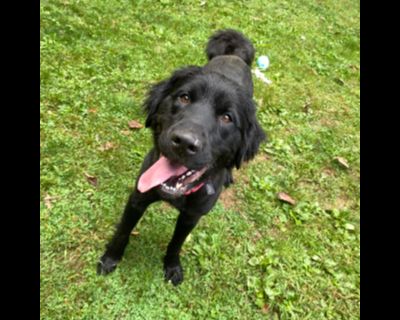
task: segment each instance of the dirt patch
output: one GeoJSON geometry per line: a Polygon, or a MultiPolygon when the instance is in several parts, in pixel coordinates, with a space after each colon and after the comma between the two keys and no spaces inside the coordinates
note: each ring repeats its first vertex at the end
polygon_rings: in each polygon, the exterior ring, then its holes
{"type": "Polygon", "coordinates": [[[85,263],[80,257],[81,253],[75,250],[69,250],[65,252],[65,262],[68,267],[68,269],[74,270],[79,272],[84,269],[85,263]]]}
{"type": "Polygon", "coordinates": [[[324,204],[324,209],[326,210],[330,210],[334,209],[339,210],[344,210],[349,208],[353,205],[353,201],[346,195],[340,195],[340,196],[336,198],[333,202],[331,202],[324,204]]]}
{"type": "Polygon", "coordinates": [[[174,207],[170,204],[168,202],[162,201],[160,205],[162,210],[167,210],[174,209],[174,207]]]}
{"type": "Polygon", "coordinates": [[[319,192],[321,191],[318,185],[313,180],[309,179],[301,179],[303,180],[299,180],[297,184],[297,190],[309,190],[309,192],[319,192]]]}
{"type": "MultiPolygon", "coordinates": [[[[252,164],[247,163],[243,163],[240,169],[239,170],[235,169],[234,168],[232,172],[234,184],[238,184],[236,185],[242,184],[246,184],[250,183],[250,179],[247,168],[247,167],[252,164]]],[[[254,160],[255,159],[251,160],[254,161],[254,160]]]]}
{"type": "Polygon", "coordinates": [[[343,195],[337,198],[336,199],[333,204],[336,209],[345,209],[349,207],[351,203],[351,202],[348,196],[347,195],[343,195]]]}
{"type": "Polygon", "coordinates": [[[326,168],[322,170],[322,173],[327,176],[331,177],[335,176],[335,172],[334,170],[329,168],[326,168]]]}
{"type": "Polygon", "coordinates": [[[321,117],[321,118],[317,120],[314,124],[314,126],[319,128],[323,127],[328,128],[334,128],[338,126],[339,125],[338,121],[330,118],[325,117],[321,117]]]}
{"type": "Polygon", "coordinates": [[[225,209],[228,209],[237,210],[239,206],[239,201],[236,194],[235,189],[232,187],[230,187],[228,188],[222,192],[219,200],[225,209]]]}
{"type": "Polygon", "coordinates": [[[255,158],[251,160],[251,163],[254,164],[270,161],[272,159],[272,155],[271,155],[261,152],[255,158]]]}

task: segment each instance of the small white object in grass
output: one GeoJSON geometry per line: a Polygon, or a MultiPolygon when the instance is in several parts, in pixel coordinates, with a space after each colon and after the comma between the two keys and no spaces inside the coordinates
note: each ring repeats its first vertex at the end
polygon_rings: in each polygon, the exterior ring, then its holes
{"type": "Polygon", "coordinates": [[[264,56],[259,56],[257,60],[257,65],[261,70],[265,70],[269,67],[270,63],[269,58],[267,56],[263,55],[264,56]]]}
{"type": "Polygon", "coordinates": [[[255,68],[254,72],[255,76],[261,80],[268,85],[272,84],[272,81],[267,78],[258,68],[255,68]]]}
{"type": "Polygon", "coordinates": [[[350,231],[354,231],[355,230],[355,226],[353,224],[347,223],[346,222],[345,227],[346,229],[350,231]]]}

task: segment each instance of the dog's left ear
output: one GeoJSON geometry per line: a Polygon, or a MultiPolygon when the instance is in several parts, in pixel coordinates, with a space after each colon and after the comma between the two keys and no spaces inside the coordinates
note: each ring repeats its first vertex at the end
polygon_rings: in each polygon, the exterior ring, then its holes
{"type": "Polygon", "coordinates": [[[168,80],[164,80],[152,86],[148,93],[148,95],[146,100],[143,105],[145,111],[147,115],[145,126],[147,128],[152,126],[155,115],[158,109],[159,105],[166,96],[168,91],[168,80]]]}
{"type": "Polygon", "coordinates": [[[242,162],[246,162],[252,159],[258,153],[260,143],[266,139],[266,135],[259,123],[255,115],[254,105],[250,108],[252,109],[251,116],[247,119],[245,128],[242,134],[242,145],[236,155],[235,160],[235,164],[237,169],[239,169],[242,163],[242,162]]]}
{"type": "Polygon", "coordinates": [[[146,100],[144,103],[144,109],[147,114],[147,118],[145,124],[146,127],[151,127],[155,116],[161,103],[173,90],[186,81],[192,76],[201,72],[201,67],[193,66],[189,66],[175,71],[169,79],[160,82],[156,84],[151,88],[149,92],[146,100]]]}

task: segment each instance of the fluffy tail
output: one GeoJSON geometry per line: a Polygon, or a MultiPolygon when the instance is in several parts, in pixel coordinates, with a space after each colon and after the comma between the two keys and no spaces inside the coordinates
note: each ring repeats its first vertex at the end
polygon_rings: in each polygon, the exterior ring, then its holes
{"type": "Polygon", "coordinates": [[[250,67],[255,55],[255,50],[250,40],[246,38],[243,34],[237,31],[230,29],[217,31],[214,35],[212,35],[209,39],[206,50],[207,55],[209,60],[210,60],[217,56],[224,55],[235,55],[239,57],[247,63],[250,67]]]}

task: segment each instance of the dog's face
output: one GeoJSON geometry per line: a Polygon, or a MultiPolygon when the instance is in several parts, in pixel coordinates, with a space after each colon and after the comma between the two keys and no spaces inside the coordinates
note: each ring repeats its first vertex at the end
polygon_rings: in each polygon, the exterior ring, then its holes
{"type": "Polygon", "coordinates": [[[243,89],[221,76],[214,74],[203,74],[200,67],[189,67],[175,72],[171,78],[156,85],[152,89],[145,104],[147,115],[146,126],[153,129],[155,148],[173,165],[182,166],[188,170],[182,170],[183,176],[175,177],[169,184],[163,184],[160,189],[170,195],[180,196],[205,179],[217,170],[224,168],[240,167],[241,163],[251,159],[256,153],[260,143],[265,137],[255,117],[255,107],[251,98],[243,89]]]}

